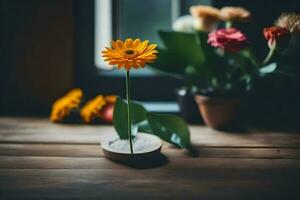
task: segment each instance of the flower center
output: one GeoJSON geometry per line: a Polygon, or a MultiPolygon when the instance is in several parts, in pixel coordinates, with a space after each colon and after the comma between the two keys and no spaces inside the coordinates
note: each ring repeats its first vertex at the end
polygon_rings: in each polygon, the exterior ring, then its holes
{"type": "Polygon", "coordinates": [[[131,59],[135,57],[136,56],[136,52],[135,49],[129,49],[131,48],[124,50],[124,57],[128,59],[131,59]]]}
{"type": "Polygon", "coordinates": [[[134,54],[134,50],[127,50],[124,52],[128,55],[130,55],[134,54]]]}

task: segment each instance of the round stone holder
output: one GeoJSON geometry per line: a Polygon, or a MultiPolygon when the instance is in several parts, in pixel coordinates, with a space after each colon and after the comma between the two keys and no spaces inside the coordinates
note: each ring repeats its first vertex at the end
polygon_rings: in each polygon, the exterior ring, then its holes
{"type": "Polygon", "coordinates": [[[111,160],[118,162],[129,162],[129,163],[148,160],[154,160],[160,156],[161,146],[162,148],[162,143],[160,138],[154,135],[143,133],[138,133],[137,136],[133,140],[133,155],[130,151],[129,140],[125,139],[121,139],[116,135],[112,135],[107,137],[102,140],[101,144],[105,157],[111,160]]]}

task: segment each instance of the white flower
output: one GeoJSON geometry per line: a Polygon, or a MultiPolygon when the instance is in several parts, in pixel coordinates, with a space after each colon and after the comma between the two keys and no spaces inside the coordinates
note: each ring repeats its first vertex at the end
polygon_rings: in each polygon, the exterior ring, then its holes
{"type": "Polygon", "coordinates": [[[187,33],[191,33],[195,31],[194,27],[194,23],[195,19],[191,16],[189,15],[186,15],[182,16],[175,20],[172,26],[173,30],[175,31],[187,33]]]}

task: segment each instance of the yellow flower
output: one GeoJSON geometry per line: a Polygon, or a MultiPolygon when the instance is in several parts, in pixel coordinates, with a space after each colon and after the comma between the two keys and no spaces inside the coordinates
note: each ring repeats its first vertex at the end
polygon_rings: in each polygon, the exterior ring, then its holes
{"type": "Polygon", "coordinates": [[[64,97],[69,97],[69,99],[76,100],[76,103],[78,100],[80,104],[80,101],[83,95],[83,91],[81,89],[77,88],[74,89],[70,90],[67,94],[60,99],[59,99],[55,102],[54,103],[52,107],[53,108],[54,108],[58,105],[56,104],[61,104],[61,101],[59,100],[64,99],[68,99],[64,97]]]}
{"type": "Polygon", "coordinates": [[[112,48],[106,48],[103,52],[102,50],[102,55],[105,59],[105,61],[109,63],[111,65],[117,65],[119,70],[120,69],[124,66],[127,71],[130,70],[132,66],[136,69],[140,67],[144,67],[146,63],[152,63],[157,57],[158,50],[154,49],[158,46],[155,44],[149,44],[148,40],[143,41],[142,43],[140,39],[135,39],[134,42],[131,38],[127,38],[124,43],[122,40],[112,41],[112,48]]]}
{"type": "Polygon", "coordinates": [[[83,107],[80,112],[81,117],[83,118],[84,122],[88,123],[92,121],[92,120],[100,115],[100,112],[103,107],[106,103],[106,102],[103,96],[102,95],[98,95],[98,96],[91,100],[86,103],[83,107]]]}
{"type": "Polygon", "coordinates": [[[117,97],[116,95],[108,95],[104,97],[105,101],[110,104],[115,104],[117,97]]]}
{"type": "Polygon", "coordinates": [[[59,122],[66,118],[70,114],[71,110],[79,108],[79,107],[81,100],[83,94],[81,89],[73,89],[63,97],[54,102],[50,116],[50,120],[53,122],[59,122]]]}
{"type": "Polygon", "coordinates": [[[245,8],[239,7],[222,7],[220,13],[221,19],[225,21],[231,21],[246,22],[251,20],[251,15],[250,11],[246,10],[245,8]]]}
{"type": "Polygon", "coordinates": [[[65,96],[70,96],[78,98],[82,98],[83,94],[83,91],[82,90],[78,88],[75,88],[73,89],[66,94],[65,96]]]}
{"type": "Polygon", "coordinates": [[[190,7],[190,11],[191,15],[195,18],[194,28],[201,31],[208,32],[212,31],[220,20],[220,10],[211,6],[198,5],[196,6],[192,6],[190,7]]]}

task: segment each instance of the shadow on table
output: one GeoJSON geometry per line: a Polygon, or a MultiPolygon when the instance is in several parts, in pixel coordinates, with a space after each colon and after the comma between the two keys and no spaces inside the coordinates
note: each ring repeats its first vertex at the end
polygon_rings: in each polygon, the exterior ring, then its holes
{"type": "Polygon", "coordinates": [[[156,156],[144,158],[145,159],[141,158],[130,161],[124,162],[118,162],[118,163],[137,169],[148,169],[160,167],[167,164],[169,161],[167,157],[161,153],[157,154],[156,155],[156,156]]]}
{"type": "Polygon", "coordinates": [[[229,133],[239,133],[237,134],[244,133],[249,133],[250,129],[249,125],[243,120],[237,120],[235,121],[234,121],[230,123],[225,126],[217,128],[215,129],[217,130],[229,133]]]}

